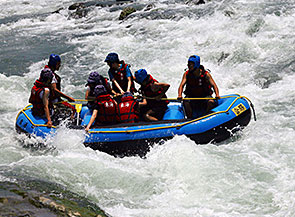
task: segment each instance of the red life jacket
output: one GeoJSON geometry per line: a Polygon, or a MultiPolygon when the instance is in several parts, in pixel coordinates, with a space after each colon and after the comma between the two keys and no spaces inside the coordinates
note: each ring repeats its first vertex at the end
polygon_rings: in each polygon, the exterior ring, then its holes
{"type": "Polygon", "coordinates": [[[96,108],[98,110],[98,114],[96,118],[96,121],[100,123],[107,124],[113,124],[117,122],[118,120],[117,110],[117,106],[115,100],[110,97],[110,94],[105,94],[107,95],[101,95],[96,98],[95,105],[97,105],[96,108]]]}
{"type": "MultiPolygon", "coordinates": [[[[141,85],[141,88],[140,88],[144,96],[149,97],[153,97],[151,98],[158,96],[162,93],[163,89],[164,88],[162,88],[155,92],[151,90],[151,85],[158,81],[154,79],[151,75],[147,75],[149,76],[147,84],[145,86],[141,85]]],[[[159,101],[152,99],[146,99],[147,101],[147,105],[148,107],[152,107],[167,106],[167,105],[169,102],[170,101],[165,101],[161,100],[159,101]]],[[[166,93],[165,95],[164,93],[163,98],[167,98],[166,93]]]]}
{"type": "Polygon", "coordinates": [[[184,92],[188,97],[204,97],[211,96],[213,93],[212,88],[208,81],[207,82],[206,76],[209,72],[204,69],[200,68],[201,72],[200,76],[196,77],[192,72],[186,71],[186,73],[185,71],[187,80],[186,83],[186,88],[184,92]]]}
{"type": "Polygon", "coordinates": [[[129,96],[125,97],[122,97],[121,102],[118,106],[118,113],[120,118],[120,122],[125,123],[134,123],[139,121],[139,113],[137,109],[138,107],[138,102],[132,97],[134,96],[129,96]]]}
{"type": "MultiPolygon", "coordinates": [[[[49,89],[51,88],[38,80],[36,80],[33,87],[32,88],[30,97],[29,102],[30,103],[33,105],[32,111],[33,113],[33,115],[40,116],[44,115],[45,114],[43,100],[40,96],[41,91],[44,91],[45,94],[45,88],[49,88],[49,89]]],[[[51,102],[49,100],[49,108],[51,108],[53,107],[51,102]]],[[[50,93],[51,95],[51,90],[50,93]]]]}
{"type": "MultiPolygon", "coordinates": [[[[55,78],[56,78],[57,81],[56,86],[59,91],[61,91],[61,79],[59,75],[58,75],[49,68],[49,66],[47,65],[43,68],[47,68],[50,69],[55,78]]],[[[58,101],[62,101],[59,95],[59,94],[54,91],[53,90],[50,96],[50,97],[52,101],[56,99],[58,99],[58,101]]]]}
{"type": "MultiPolygon", "coordinates": [[[[127,91],[128,85],[128,81],[126,69],[128,65],[127,63],[126,65],[124,61],[121,62],[122,66],[117,72],[117,73],[112,70],[111,69],[111,74],[112,74],[114,78],[120,86],[121,87],[123,91],[127,91]]],[[[133,93],[135,92],[135,87],[133,79],[133,76],[131,76],[131,85],[130,92],[133,93]]],[[[119,92],[119,90],[113,82],[112,86],[113,90],[117,92],[119,92]]]]}

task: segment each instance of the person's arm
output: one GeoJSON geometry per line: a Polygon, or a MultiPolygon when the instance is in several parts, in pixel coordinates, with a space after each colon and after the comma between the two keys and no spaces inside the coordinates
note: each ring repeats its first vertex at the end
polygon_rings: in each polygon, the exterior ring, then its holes
{"type": "Polygon", "coordinates": [[[112,81],[119,90],[121,94],[124,94],[124,92],[116,80],[113,78],[112,81]]]}
{"type": "Polygon", "coordinates": [[[127,90],[126,92],[130,92],[131,87],[132,83],[131,77],[126,78],[128,79],[128,83],[127,90]]]}
{"type": "Polygon", "coordinates": [[[71,102],[74,102],[75,100],[75,99],[69,96],[68,96],[60,91],[60,90],[57,89],[56,84],[57,83],[51,83],[51,87],[53,91],[57,92],[60,96],[67,99],[71,102]]]}
{"type": "Polygon", "coordinates": [[[44,106],[45,115],[47,119],[47,126],[51,128],[52,127],[52,123],[50,115],[49,106],[49,95],[50,91],[49,89],[45,89],[44,92],[42,99],[44,106]]]}
{"type": "Polygon", "coordinates": [[[160,100],[165,93],[166,93],[170,86],[170,84],[164,83],[159,83],[158,82],[154,83],[152,86],[151,84],[151,89],[154,93],[155,92],[161,89],[162,89],[161,93],[156,97],[155,98],[155,99],[160,100]]]}
{"type": "Polygon", "coordinates": [[[94,109],[93,113],[89,122],[86,128],[85,129],[85,130],[87,133],[95,120],[97,116],[98,110],[96,109],[94,109]]]}
{"type": "Polygon", "coordinates": [[[182,98],[183,89],[187,79],[186,77],[186,73],[184,73],[182,80],[178,89],[178,97],[177,98],[181,100],[182,98]]]}
{"type": "Polygon", "coordinates": [[[127,65],[126,70],[126,76],[128,80],[127,91],[125,92],[130,92],[131,87],[132,83],[132,76],[131,71],[127,65]]]}
{"type": "Polygon", "coordinates": [[[85,96],[85,100],[88,100],[89,95],[90,91],[90,87],[88,85],[86,91],[85,96]]]}
{"type": "Polygon", "coordinates": [[[139,102],[139,106],[140,108],[147,105],[147,101],[144,97],[142,102],[139,102]]]}
{"type": "Polygon", "coordinates": [[[95,99],[95,97],[89,96],[90,91],[90,87],[88,85],[85,95],[85,100],[92,101],[96,100],[95,99]]]}
{"type": "Polygon", "coordinates": [[[215,93],[215,96],[218,100],[220,98],[219,94],[219,90],[214,80],[210,74],[208,72],[206,77],[208,81],[213,88],[215,93]]]}

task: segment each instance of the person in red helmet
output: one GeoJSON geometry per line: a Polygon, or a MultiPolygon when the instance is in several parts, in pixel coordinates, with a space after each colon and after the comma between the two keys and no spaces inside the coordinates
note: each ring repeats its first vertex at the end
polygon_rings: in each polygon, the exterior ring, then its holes
{"type": "Polygon", "coordinates": [[[45,69],[50,69],[54,77],[53,77],[51,85],[52,92],[52,96],[51,96],[53,103],[62,101],[60,97],[61,97],[65,98],[71,102],[72,102],[76,101],[71,97],[61,92],[61,80],[60,76],[56,74],[56,71],[58,71],[60,67],[61,63],[61,59],[59,55],[53,54],[51,54],[49,58],[48,66],[47,64],[45,67],[45,69]]]}
{"type": "Polygon", "coordinates": [[[112,81],[112,89],[118,94],[116,95],[123,94],[126,92],[130,92],[132,93],[136,92],[136,90],[134,84],[133,77],[130,68],[130,66],[123,61],[120,61],[117,53],[109,53],[106,58],[105,61],[108,65],[110,67],[108,72],[110,80],[112,81]]]}
{"type": "MultiPolygon", "coordinates": [[[[194,55],[189,57],[188,62],[188,70],[184,74],[182,80],[178,89],[178,99],[182,101],[182,94],[185,85],[186,87],[184,92],[187,98],[212,98],[213,89],[215,93],[216,99],[220,98],[219,94],[219,90],[215,82],[210,74],[208,70],[205,70],[204,66],[200,64],[200,56],[194,55]]],[[[216,104],[216,100],[210,99],[208,100],[190,100],[192,101],[185,100],[184,103],[185,111],[188,118],[193,118],[193,110],[199,109],[205,109],[206,112],[210,111],[216,104]]]]}
{"type": "Polygon", "coordinates": [[[43,117],[44,115],[47,119],[47,125],[48,127],[52,127],[51,113],[52,113],[53,105],[51,101],[50,100],[50,96],[52,92],[50,88],[51,81],[52,83],[53,76],[52,72],[48,69],[43,69],[41,72],[40,77],[39,79],[35,81],[34,85],[31,90],[31,94],[29,99],[29,103],[33,104],[32,113],[35,116],[43,117]]]}

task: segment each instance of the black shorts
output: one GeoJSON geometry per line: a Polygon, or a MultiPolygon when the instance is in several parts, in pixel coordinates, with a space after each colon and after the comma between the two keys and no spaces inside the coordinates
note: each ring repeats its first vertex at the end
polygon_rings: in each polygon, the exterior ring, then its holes
{"type": "MultiPolygon", "coordinates": [[[[188,101],[190,104],[193,110],[205,110],[207,109],[207,105],[209,100],[188,100],[188,101]]],[[[214,99],[213,98],[210,94],[209,96],[201,97],[198,98],[210,98],[214,99]]],[[[197,98],[199,97],[187,96],[184,98],[197,98]]],[[[218,101],[214,100],[215,103],[218,103],[216,102],[218,101]]]]}

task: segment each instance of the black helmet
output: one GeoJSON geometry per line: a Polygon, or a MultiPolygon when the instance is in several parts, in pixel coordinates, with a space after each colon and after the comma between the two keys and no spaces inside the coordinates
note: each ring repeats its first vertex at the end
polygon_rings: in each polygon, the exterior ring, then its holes
{"type": "Polygon", "coordinates": [[[107,92],[104,86],[102,85],[97,85],[94,90],[94,93],[96,97],[100,95],[107,94],[107,92]]]}
{"type": "Polygon", "coordinates": [[[109,53],[106,58],[105,61],[106,62],[115,63],[113,62],[118,62],[119,64],[120,60],[119,62],[119,57],[117,53],[109,53]]]}
{"type": "Polygon", "coordinates": [[[88,77],[86,86],[89,84],[98,84],[96,85],[101,84],[103,84],[103,78],[98,72],[94,71],[95,72],[91,72],[89,75],[89,77],[88,77]]]}
{"type": "Polygon", "coordinates": [[[48,68],[46,68],[42,70],[40,74],[40,81],[45,82],[49,81],[47,80],[51,80],[53,79],[53,75],[52,71],[48,68]]]}

